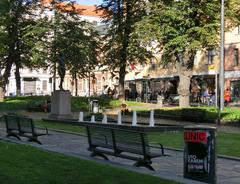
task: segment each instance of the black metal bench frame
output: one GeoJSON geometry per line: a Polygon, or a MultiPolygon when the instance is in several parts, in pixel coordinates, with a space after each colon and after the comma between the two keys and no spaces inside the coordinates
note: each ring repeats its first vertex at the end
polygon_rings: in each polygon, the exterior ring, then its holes
{"type": "Polygon", "coordinates": [[[89,146],[88,150],[92,152],[91,155],[92,157],[96,156],[100,156],[108,161],[108,157],[105,155],[110,155],[123,158],[128,159],[135,161],[134,166],[138,167],[142,166],[147,168],[151,170],[155,169],[151,166],[152,162],[151,159],[156,157],[165,156],[164,151],[163,144],[158,144],[161,146],[153,146],[148,143],[148,139],[146,133],[141,131],[136,131],[120,129],[117,128],[103,127],[100,125],[85,125],[87,132],[89,146]],[[150,148],[154,148],[159,151],[153,152],[150,148]],[[160,154],[159,152],[160,149],[160,154]]]}
{"type": "Polygon", "coordinates": [[[35,142],[39,144],[42,144],[38,139],[39,136],[45,135],[49,135],[48,130],[46,127],[43,130],[42,128],[43,132],[40,132],[40,128],[37,128],[34,123],[32,118],[22,116],[14,115],[10,114],[12,115],[4,115],[5,124],[6,124],[7,137],[13,136],[20,140],[22,139],[19,137],[27,137],[29,142],[35,142]]]}

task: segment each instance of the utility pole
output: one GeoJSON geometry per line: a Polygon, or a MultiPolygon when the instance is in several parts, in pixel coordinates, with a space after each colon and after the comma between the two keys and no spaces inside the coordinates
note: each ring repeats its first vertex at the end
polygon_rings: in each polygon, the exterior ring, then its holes
{"type": "Polygon", "coordinates": [[[224,107],[224,84],[225,80],[224,73],[224,60],[225,58],[224,53],[225,37],[225,33],[224,29],[225,27],[225,23],[224,19],[225,17],[224,4],[225,4],[224,0],[221,0],[221,36],[220,34],[221,38],[220,53],[220,59],[219,76],[219,86],[220,92],[219,99],[220,97],[219,104],[218,121],[218,125],[220,125],[221,115],[221,111],[223,111],[224,107]]]}
{"type": "Polygon", "coordinates": [[[53,30],[53,66],[54,64],[53,69],[53,91],[57,90],[56,89],[56,63],[57,65],[56,61],[57,63],[56,58],[57,58],[56,49],[56,28],[57,30],[56,25],[56,7],[54,3],[53,7],[54,5],[53,9],[54,13],[53,14],[53,27],[54,25],[53,30]]]}

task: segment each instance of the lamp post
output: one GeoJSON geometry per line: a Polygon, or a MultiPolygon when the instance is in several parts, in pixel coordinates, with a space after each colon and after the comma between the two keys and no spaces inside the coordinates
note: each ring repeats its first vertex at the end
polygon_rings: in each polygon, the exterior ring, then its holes
{"type": "Polygon", "coordinates": [[[220,125],[221,116],[221,112],[224,108],[224,76],[224,45],[225,41],[224,28],[225,27],[224,20],[224,2],[225,4],[224,0],[221,0],[221,36],[220,53],[220,60],[219,77],[219,85],[220,93],[219,98],[218,119],[218,125],[220,125]]]}

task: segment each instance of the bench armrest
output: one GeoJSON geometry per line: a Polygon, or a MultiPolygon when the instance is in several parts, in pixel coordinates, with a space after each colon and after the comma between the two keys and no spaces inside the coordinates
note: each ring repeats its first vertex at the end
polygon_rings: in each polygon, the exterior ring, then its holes
{"type": "Polygon", "coordinates": [[[164,148],[162,144],[161,143],[157,143],[159,144],[159,146],[153,145],[147,145],[151,148],[161,149],[162,155],[165,156],[166,156],[164,153],[164,148]]]}
{"type": "Polygon", "coordinates": [[[47,127],[45,126],[43,127],[35,127],[37,131],[37,129],[45,130],[46,134],[46,135],[50,135],[47,127]]]}
{"type": "Polygon", "coordinates": [[[45,125],[44,127],[46,131],[46,134],[49,135],[48,129],[45,125]]]}

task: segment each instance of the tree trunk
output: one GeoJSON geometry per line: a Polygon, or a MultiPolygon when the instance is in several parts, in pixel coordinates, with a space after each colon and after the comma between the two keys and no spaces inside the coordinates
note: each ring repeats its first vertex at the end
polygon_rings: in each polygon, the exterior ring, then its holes
{"type": "Polygon", "coordinates": [[[3,102],[4,98],[4,91],[2,87],[0,87],[0,102],[3,102]]]}
{"type": "Polygon", "coordinates": [[[76,76],[75,79],[75,96],[78,96],[78,80],[76,76]]]}
{"type": "Polygon", "coordinates": [[[190,102],[189,98],[190,94],[190,83],[192,75],[192,70],[190,70],[185,66],[180,65],[182,64],[177,63],[177,69],[179,72],[179,84],[178,88],[179,100],[179,106],[182,107],[188,107],[190,106],[190,102]]]}
{"type": "Polygon", "coordinates": [[[124,100],[125,99],[125,95],[124,84],[126,72],[126,68],[125,66],[127,65],[124,65],[120,67],[119,80],[119,98],[120,100],[124,100]]]}
{"type": "MultiPolygon", "coordinates": [[[[119,99],[124,100],[125,98],[125,92],[124,85],[126,72],[127,58],[127,49],[129,45],[129,39],[131,31],[131,15],[130,8],[131,10],[130,1],[126,1],[126,5],[125,3],[126,9],[126,20],[124,28],[124,31],[122,35],[122,47],[120,57],[120,61],[119,86],[119,99]]],[[[120,34],[122,32],[121,27],[122,29],[121,21],[120,21],[122,18],[120,17],[124,15],[118,15],[120,16],[119,19],[119,32],[120,34]]],[[[120,11],[120,6],[119,9],[120,11]]]]}
{"type": "MultiPolygon", "coordinates": [[[[19,37],[19,26],[18,24],[21,17],[21,9],[23,2],[24,1],[20,0],[17,4],[14,4],[14,1],[11,1],[10,17],[10,23],[11,24],[7,25],[7,30],[9,38],[10,39],[8,43],[9,43],[8,48],[8,57],[7,55],[5,70],[3,76],[3,89],[5,92],[6,85],[8,84],[8,80],[10,76],[11,72],[12,65],[15,63],[20,62],[19,43],[20,43],[19,40],[18,35],[19,37]]],[[[19,70],[17,75],[15,72],[15,77],[16,75],[20,77],[19,70]]],[[[17,86],[17,91],[19,87],[20,86],[17,86]]],[[[16,77],[16,81],[17,83],[17,79],[16,77]]]]}
{"type": "Polygon", "coordinates": [[[15,62],[16,66],[15,76],[16,82],[16,95],[19,96],[21,95],[21,83],[20,70],[19,72],[20,69],[19,62],[15,62]]]}

